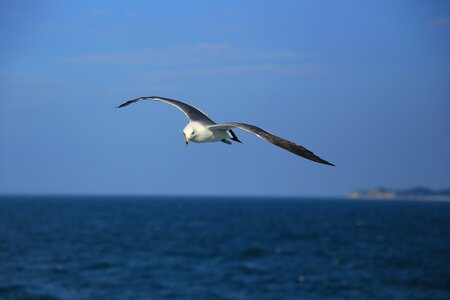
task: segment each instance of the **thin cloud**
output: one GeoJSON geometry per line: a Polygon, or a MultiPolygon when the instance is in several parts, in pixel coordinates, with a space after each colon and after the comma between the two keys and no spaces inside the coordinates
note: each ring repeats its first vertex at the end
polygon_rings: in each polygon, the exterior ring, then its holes
{"type": "Polygon", "coordinates": [[[66,63],[110,64],[125,65],[139,65],[151,70],[138,75],[140,80],[146,81],[157,82],[195,78],[223,77],[228,76],[264,76],[268,75],[283,76],[299,76],[323,74],[330,71],[330,68],[323,65],[311,62],[312,55],[308,56],[297,51],[289,50],[277,50],[255,49],[234,47],[225,43],[202,43],[194,45],[161,49],[149,49],[101,54],[93,54],[65,60],[66,63]]]}
{"type": "Polygon", "coordinates": [[[200,78],[205,77],[209,78],[213,77],[240,76],[263,76],[268,75],[291,76],[320,75],[329,72],[331,69],[327,67],[319,65],[309,64],[285,65],[281,64],[261,64],[257,65],[241,65],[218,67],[194,68],[171,70],[158,70],[145,73],[139,76],[141,80],[160,81],[175,79],[179,79],[200,78]]]}
{"type": "Polygon", "coordinates": [[[440,27],[438,28],[449,27],[450,25],[450,17],[441,17],[434,19],[428,22],[428,26],[433,27],[440,27]]]}
{"type": "Polygon", "coordinates": [[[224,43],[204,43],[196,45],[163,49],[149,49],[111,53],[86,55],[74,58],[68,58],[63,60],[64,63],[87,63],[120,64],[177,65],[198,64],[223,62],[227,63],[241,61],[275,61],[300,60],[306,57],[304,54],[294,51],[287,50],[275,51],[270,51],[250,49],[244,49],[236,48],[224,43]]]}

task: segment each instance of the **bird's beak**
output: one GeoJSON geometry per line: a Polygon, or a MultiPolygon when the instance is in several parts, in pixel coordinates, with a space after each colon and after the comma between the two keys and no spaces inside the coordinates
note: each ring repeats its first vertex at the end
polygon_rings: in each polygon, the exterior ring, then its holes
{"type": "Polygon", "coordinates": [[[187,146],[188,144],[190,139],[187,137],[185,138],[186,144],[187,146]]]}

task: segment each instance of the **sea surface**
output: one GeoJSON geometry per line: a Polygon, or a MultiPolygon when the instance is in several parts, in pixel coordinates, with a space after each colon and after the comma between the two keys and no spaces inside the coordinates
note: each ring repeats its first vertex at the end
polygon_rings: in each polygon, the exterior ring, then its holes
{"type": "Polygon", "coordinates": [[[0,198],[0,299],[282,299],[450,299],[450,203],[439,202],[371,201],[324,199],[231,198],[115,197],[4,197],[0,198]]]}

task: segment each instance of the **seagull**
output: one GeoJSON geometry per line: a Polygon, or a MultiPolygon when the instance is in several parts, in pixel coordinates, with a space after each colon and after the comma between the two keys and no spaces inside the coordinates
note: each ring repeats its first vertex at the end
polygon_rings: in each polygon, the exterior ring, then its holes
{"type": "Polygon", "coordinates": [[[260,138],[297,155],[321,164],[335,166],[334,164],[322,159],[304,147],[288,140],[274,135],[256,126],[248,124],[235,122],[222,123],[218,124],[213,121],[202,111],[190,105],[180,101],[172,99],[157,96],[141,97],[126,102],[116,107],[121,108],[142,100],[146,100],[159,101],[174,106],[183,112],[188,117],[189,122],[183,130],[185,137],[186,147],[190,141],[197,143],[216,142],[221,142],[231,145],[230,140],[240,143],[242,143],[235,134],[232,129],[237,128],[254,134],[260,138]]]}

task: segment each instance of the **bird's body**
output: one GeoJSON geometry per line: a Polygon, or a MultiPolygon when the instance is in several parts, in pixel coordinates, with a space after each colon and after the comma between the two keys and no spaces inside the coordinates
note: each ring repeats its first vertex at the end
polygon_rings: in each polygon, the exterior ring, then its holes
{"type": "Polygon", "coordinates": [[[226,130],[211,130],[209,126],[195,121],[193,122],[189,122],[183,130],[183,132],[188,139],[193,142],[197,143],[216,142],[220,141],[231,138],[226,130]]]}
{"type": "Polygon", "coordinates": [[[118,106],[120,108],[142,100],[150,100],[163,102],[176,107],[182,111],[188,117],[190,121],[183,130],[187,145],[189,141],[197,143],[217,142],[221,141],[227,144],[231,144],[230,140],[242,143],[235,134],[232,129],[237,128],[250,132],[271,143],[295,154],[316,162],[328,165],[335,166],[319,157],[314,154],[314,153],[299,145],[290,141],[274,135],[256,126],[243,123],[234,122],[217,124],[204,113],[198,109],[181,101],[156,96],[142,97],[130,100],[118,106]]]}

